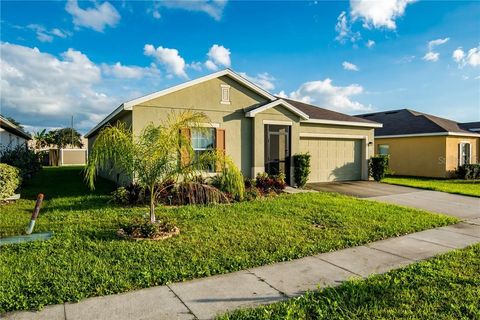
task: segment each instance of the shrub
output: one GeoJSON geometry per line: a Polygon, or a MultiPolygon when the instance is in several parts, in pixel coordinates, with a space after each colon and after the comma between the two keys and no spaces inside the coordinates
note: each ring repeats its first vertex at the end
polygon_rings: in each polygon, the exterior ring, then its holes
{"type": "Polygon", "coordinates": [[[197,204],[224,203],[229,203],[228,197],[222,192],[216,188],[212,186],[206,184],[202,184],[197,182],[182,182],[177,185],[175,191],[176,197],[175,202],[180,205],[197,204]]]}
{"type": "Polygon", "coordinates": [[[14,167],[4,163],[0,163],[0,199],[4,199],[14,194],[15,190],[20,186],[21,182],[20,170],[14,167]]]}
{"type": "Polygon", "coordinates": [[[459,178],[469,180],[473,180],[480,179],[480,164],[466,164],[462,166],[459,166],[456,173],[458,177],[459,178]]]}
{"type": "Polygon", "coordinates": [[[385,176],[385,175],[389,173],[389,156],[387,155],[375,155],[369,159],[369,175],[374,178],[375,181],[381,181],[385,176]]]}
{"type": "Polygon", "coordinates": [[[270,175],[266,173],[258,173],[256,179],[256,187],[259,188],[262,194],[268,194],[272,192],[279,193],[286,187],[285,176],[283,173],[276,175],[270,175]]]}
{"type": "Polygon", "coordinates": [[[211,184],[215,187],[221,191],[230,195],[234,200],[239,201],[243,200],[245,193],[245,187],[244,178],[241,172],[229,157],[223,155],[222,164],[222,169],[220,173],[211,179],[211,184]]]}
{"type": "Polygon", "coordinates": [[[307,153],[303,154],[297,154],[293,155],[294,173],[294,180],[296,185],[301,188],[305,186],[308,180],[308,177],[311,171],[310,168],[310,161],[311,155],[307,153]]]}
{"type": "Polygon", "coordinates": [[[0,160],[1,163],[5,163],[18,168],[21,172],[23,180],[29,179],[34,173],[38,172],[41,168],[41,163],[38,155],[35,154],[33,150],[29,149],[21,145],[19,145],[14,148],[5,149],[1,151],[0,160]]]}
{"type": "Polygon", "coordinates": [[[123,205],[128,205],[132,206],[146,203],[145,191],[142,187],[135,183],[131,183],[125,187],[120,187],[111,193],[111,199],[110,201],[116,204],[123,205]]]}
{"type": "Polygon", "coordinates": [[[249,201],[258,199],[262,197],[262,195],[260,191],[257,187],[253,186],[245,189],[245,196],[244,200],[249,201]]]}
{"type": "Polygon", "coordinates": [[[166,232],[173,232],[176,228],[173,222],[166,220],[158,221],[153,223],[144,219],[137,219],[132,222],[121,225],[121,229],[125,235],[135,238],[148,238],[153,239],[161,235],[166,232]]]}

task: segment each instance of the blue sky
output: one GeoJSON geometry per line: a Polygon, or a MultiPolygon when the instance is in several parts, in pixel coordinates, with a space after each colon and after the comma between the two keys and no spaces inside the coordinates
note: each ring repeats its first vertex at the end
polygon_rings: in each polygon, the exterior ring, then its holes
{"type": "Polygon", "coordinates": [[[41,2],[1,1],[1,112],[18,120],[30,130],[67,126],[73,114],[78,130],[86,132],[123,101],[155,91],[228,67],[242,74],[271,92],[350,114],[404,108],[408,108],[460,121],[480,121],[480,2],[464,2],[393,0],[378,2],[361,0],[336,2],[332,1],[258,2],[218,1],[100,2],[57,1],[41,2]]]}

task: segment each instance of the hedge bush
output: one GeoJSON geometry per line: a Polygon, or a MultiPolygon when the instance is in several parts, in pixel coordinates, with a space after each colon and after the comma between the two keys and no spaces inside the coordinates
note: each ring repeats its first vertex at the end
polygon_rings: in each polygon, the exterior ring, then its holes
{"type": "Polygon", "coordinates": [[[389,156],[387,155],[375,155],[369,159],[369,175],[374,178],[375,181],[381,181],[389,171],[389,156]]]}
{"type": "Polygon", "coordinates": [[[301,188],[305,186],[308,180],[308,177],[311,172],[310,167],[310,163],[311,155],[307,153],[303,154],[297,154],[293,155],[294,173],[294,180],[296,185],[301,188]]]}
{"type": "Polygon", "coordinates": [[[9,197],[13,195],[15,191],[21,184],[21,179],[20,170],[17,168],[4,163],[0,163],[0,199],[4,199],[9,197]]]}
{"type": "Polygon", "coordinates": [[[17,168],[21,171],[21,175],[24,180],[31,178],[32,175],[37,172],[42,168],[40,158],[33,150],[29,149],[22,145],[19,145],[14,148],[3,149],[0,153],[0,162],[8,164],[17,168]]]}
{"type": "Polygon", "coordinates": [[[469,180],[473,180],[480,179],[480,164],[466,164],[464,165],[459,167],[457,171],[457,176],[462,179],[469,180]]]}

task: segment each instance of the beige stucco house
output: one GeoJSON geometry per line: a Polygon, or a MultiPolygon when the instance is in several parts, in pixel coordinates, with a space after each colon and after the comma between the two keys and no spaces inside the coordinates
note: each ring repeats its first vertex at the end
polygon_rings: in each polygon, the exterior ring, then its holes
{"type": "Polygon", "coordinates": [[[210,134],[204,137],[190,131],[192,143],[196,153],[211,148],[223,149],[230,155],[245,176],[252,177],[261,172],[276,173],[280,171],[284,172],[290,182],[293,174],[291,156],[297,153],[309,152],[312,156],[310,182],[368,179],[367,159],[373,154],[374,129],[382,126],[376,122],[339,113],[296,101],[277,97],[230,70],[226,69],[122,104],[89,132],[86,135],[90,151],[100,129],[107,124],[122,121],[131,127],[134,137],[150,122],[156,124],[166,117],[169,112],[187,109],[202,111],[211,119],[211,123],[204,125],[211,128],[210,134]]]}
{"type": "Polygon", "coordinates": [[[480,123],[458,123],[454,121],[407,109],[402,109],[359,115],[360,117],[382,123],[383,127],[375,129],[375,152],[379,154],[390,154],[390,167],[396,175],[446,178],[451,177],[460,164],[479,163],[480,135],[480,123]]]}

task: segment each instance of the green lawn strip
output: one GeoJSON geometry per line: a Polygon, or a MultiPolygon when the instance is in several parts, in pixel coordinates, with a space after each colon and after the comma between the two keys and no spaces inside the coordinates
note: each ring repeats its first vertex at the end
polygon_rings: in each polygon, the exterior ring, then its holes
{"type": "Polygon", "coordinates": [[[480,244],[464,249],[455,251],[381,275],[371,276],[365,280],[357,279],[349,280],[337,287],[310,292],[300,297],[258,308],[241,310],[218,317],[218,320],[275,319],[452,319],[480,319],[480,244]]]}
{"type": "Polygon", "coordinates": [[[228,205],[204,206],[188,206],[177,208],[158,207],[157,216],[172,218],[182,231],[179,236],[158,242],[121,240],[115,235],[119,225],[147,212],[147,208],[122,208],[108,203],[108,194],[113,185],[101,180],[95,193],[84,188],[79,168],[43,169],[24,191],[32,200],[24,200],[1,207],[0,222],[1,237],[21,233],[27,224],[34,205],[34,195],[40,191],[45,191],[46,199],[34,232],[53,231],[54,237],[48,241],[6,246],[0,248],[0,312],[40,308],[46,305],[79,300],[87,297],[105,295],[195,278],[230,272],[358,245],[373,241],[457,222],[454,218],[399,206],[367,201],[329,193],[306,193],[228,205]]]}
{"type": "Polygon", "coordinates": [[[387,177],[382,180],[384,183],[407,186],[425,189],[445,192],[449,193],[480,197],[480,180],[451,180],[415,177],[387,177]]]}

